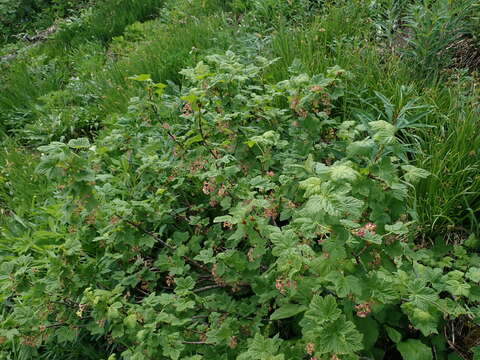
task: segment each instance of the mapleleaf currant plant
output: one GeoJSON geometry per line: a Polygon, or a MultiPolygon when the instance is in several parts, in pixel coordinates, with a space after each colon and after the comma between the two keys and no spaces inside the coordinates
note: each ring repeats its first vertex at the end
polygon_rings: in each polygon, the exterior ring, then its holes
{"type": "Polygon", "coordinates": [[[404,148],[397,142],[395,125],[382,120],[365,123],[345,119],[346,115],[339,105],[351,74],[335,66],[322,75],[293,74],[291,78],[272,85],[263,81],[262,72],[272,62],[260,57],[250,61],[231,52],[207,57],[195,67],[182,70],[185,80],[180,94],[142,74],[130,79],[145,85],[144,95],[130,100],[128,112],[110,119],[93,145],[84,138],[40,147],[43,156],[37,170],[57,185],[51,199],[21,231],[6,226],[1,233],[12,247],[2,249],[0,347],[3,358],[20,347],[34,357],[56,348],[67,348],[75,342],[103,345],[109,360],[178,359],[357,359],[361,356],[380,359],[387,345],[396,346],[404,357],[412,353],[432,359],[431,346],[448,321],[460,317],[476,320],[480,316],[479,257],[467,257],[463,246],[428,250],[416,247],[409,235],[411,220],[406,200],[410,183],[429,174],[402,161],[404,148]]]}

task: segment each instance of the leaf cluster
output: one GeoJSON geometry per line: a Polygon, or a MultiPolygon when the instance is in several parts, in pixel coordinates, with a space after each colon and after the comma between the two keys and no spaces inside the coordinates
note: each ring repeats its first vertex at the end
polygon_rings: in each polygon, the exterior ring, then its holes
{"type": "Polygon", "coordinates": [[[406,201],[410,184],[430,174],[407,163],[404,146],[398,141],[398,125],[384,120],[342,120],[340,102],[353,75],[336,66],[319,75],[296,73],[274,85],[264,81],[262,75],[274,61],[261,57],[249,60],[230,52],[208,56],[196,66],[182,70],[184,80],[181,87],[154,82],[148,74],[133,75],[129,81],[141,83],[145,91],[130,100],[127,113],[112,117],[94,143],[83,137],[39,147],[42,157],[35,170],[52,182],[51,199],[26,222],[19,225],[14,217],[2,229],[0,280],[0,356],[6,357],[20,349],[38,358],[70,348],[74,343],[90,343],[92,358],[136,360],[147,359],[338,359],[381,358],[394,346],[405,359],[433,359],[432,350],[449,320],[462,318],[474,323],[480,315],[480,257],[467,252],[479,247],[474,238],[463,246],[437,246],[429,250],[416,246],[410,236],[412,221],[406,201]]]}

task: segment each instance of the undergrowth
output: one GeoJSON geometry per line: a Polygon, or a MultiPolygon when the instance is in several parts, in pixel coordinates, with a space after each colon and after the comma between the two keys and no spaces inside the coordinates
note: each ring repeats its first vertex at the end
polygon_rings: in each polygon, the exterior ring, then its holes
{"type": "Polygon", "coordinates": [[[295,359],[476,359],[480,354],[479,328],[480,271],[478,214],[480,210],[478,79],[473,62],[459,61],[458,42],[474,44],[478,36],[478,1],[337,1],[155,0],[141,1],[101,0],[75,14],[44,8],[40,13],[69,18],[47,42],[21,51],[16,59],[2,63],[0,78],[0,359],[295,359]]]}

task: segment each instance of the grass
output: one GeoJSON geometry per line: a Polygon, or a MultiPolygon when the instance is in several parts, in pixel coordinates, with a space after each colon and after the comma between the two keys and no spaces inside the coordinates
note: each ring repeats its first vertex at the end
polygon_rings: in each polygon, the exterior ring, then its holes
{"type": "Polygon", "coordinates": [[[0,45],[12,42],[19,33],[22,35],[25,33],[33,34],[38,31],[42,31],[55,23],[58,19],[67,17],[87,6],[92,2],[88,0],[66,0],[62,1],[40,0],[5,0],[0,3],[0,45]]]}
{"type": "Polygon", "coordinates": [[[436,109],[430,120],[435,127],[423,134],[422,151],[416,158],[418,166],[428,169],[432,173],[431,177],[419,184],[416,191],[417,211],[419,215],[421,224],[427,228],[422,231],[433,234],[438,234],[442,230],[456,230],[466,233],[479,231],[478,215],[480,211],[480,143],[478,99],[478,84],[462,81],[452,88],[446,88],[440,85],[430,90],[426,95],[436,109]]]}
{"type": "Polygon", "coordinates": [[[68,71],[64,62],[57,60],[49,60],[44,57],[38,57],[28,60],[26,59],[18,61],[9,66],[6,71],[2,83],[0,95],[0,106],[2,109],[2,114],[0,114],[0,123],[4,130],[14,128],[21,128],[26,122],[34,120],[32,116],[35,107],[35,103],[39,97],[57,89],[61,88],[67,79],[68,71]]]}
{"type": "Polygon", "coordinates": [[[34,169],[39,159],[38,154],[27,151],[12,139],[9,139],[4,141],[0,148],[0,225],[5,216],[14,216],[17,220],[18,227],[27,222],[28,218],[33,209],[43,205],[50,196],[51,189],[46,179],[34,173],[34,169]]]}
{"type": "Polygon", "coordinates": [[[79,45],[86,41],[99,41],[106,45],[114,36],[122,34],[126,26],[137,21],[143,21],[155,17],[164,0],[145,0],[141,1],[121,0],[115,0],[113,1],[104,1],[82,14],[78,20],[68,26],[64,26],[57,32],[51,45],[53,49],[57,51],[79,45]]]}

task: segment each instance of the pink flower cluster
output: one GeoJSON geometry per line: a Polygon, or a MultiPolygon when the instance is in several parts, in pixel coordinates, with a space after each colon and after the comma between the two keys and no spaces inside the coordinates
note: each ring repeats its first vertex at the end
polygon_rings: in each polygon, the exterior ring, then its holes
{"type": "Polygon", "coordinates": [[[372,311],[371,307],[371,303],[367,302],[355,306],[356,313],[358,317],[363,318],[367,317],[371,312],[372,311]]]}
{"type": "Polygon", "coordinates": [[[364,226],[357,230],[356,229],[355,235],[360,236],[358,237],[364,238],[367,232],[375,236],[377,225],[371,222],[364,225],[364,226]]]}
{"type": "Polygon", "coordinates": [[[282,279],[276,279],[276,283],[275,286],[278,291],[282,294],[285,294],[287,288],[290,289],[290,288],[294,288],[296,289],[298,285],[297,281],[294,281],[282,279]]]}
{"type": "Polygon", "coordinates": [[[305,351],[306,351],[308,355],[313,355],[315,351],[315,345],[312,343],[307,343],[306,348],[305,346],[305,351]]]}

